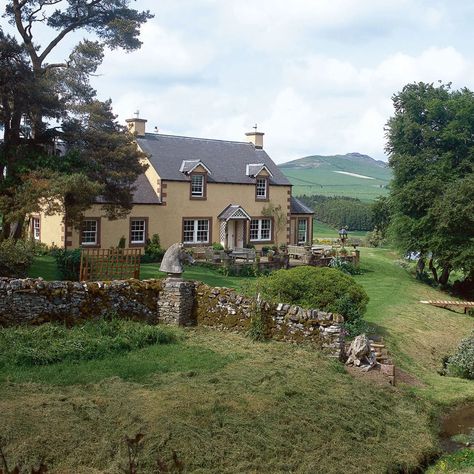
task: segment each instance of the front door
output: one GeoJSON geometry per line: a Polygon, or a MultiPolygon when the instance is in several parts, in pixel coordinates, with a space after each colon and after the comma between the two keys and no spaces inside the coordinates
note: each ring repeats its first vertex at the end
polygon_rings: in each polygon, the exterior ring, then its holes
{"type": "Polygon", "coordinates": [[[243,248],[245,244],[245,220],[229,220],[227,223],[227,248],[230,249],[239,248],[243,248]]]}
{"type": "Polygon", "coordinates": [[[236,228],[236,221],[230,220],[227,223],[227,245],[226,245],[228,249],[232,249],[235,248],[236,228]]]}
{"type": "Polygon", "coordinates": [[[239,221],[235,221],[236,233],[236,247],[241,248],[245,247],[245,221],[243,220],[237,220],[239,221]]]}

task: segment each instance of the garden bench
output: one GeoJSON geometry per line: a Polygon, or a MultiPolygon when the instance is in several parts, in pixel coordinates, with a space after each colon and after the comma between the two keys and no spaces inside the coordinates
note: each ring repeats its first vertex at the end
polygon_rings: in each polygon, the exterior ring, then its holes
{"type": "Polygon", "coordinates": [[[206,247],[205,250],[205,257],[207,262],[216,263],[218,263],[225,259],[225,254],[223,250],[215,250],[211,247],[206,247]]]}
{"type": "Polygon", "coordinates": [[[234,259],[243,259],[247,262],[251,261],[254,262],[256,257],[256,254],[255,249],[245,248],[234,248],[230,254],[230,257],[234,259]]]}
{"type": "Polygon", "coordinates": [[[302,258],[307,257],[310,253],[310,252],[306,247],[302,246],[292,245],[288,245],[287,249],[288,255],[292,258],[302,258]]]}

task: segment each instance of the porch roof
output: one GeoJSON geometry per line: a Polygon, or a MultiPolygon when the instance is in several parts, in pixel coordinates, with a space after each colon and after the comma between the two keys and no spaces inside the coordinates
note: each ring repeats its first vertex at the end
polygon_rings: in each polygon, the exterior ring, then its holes
{"type": "Polygon", "coordinates": [[[232,219],[237,220],[251,220],[251,218],[247,212],[239,205],[232,204],[228,206],[219,214],[218,219],[227,221],[232,219]]]}

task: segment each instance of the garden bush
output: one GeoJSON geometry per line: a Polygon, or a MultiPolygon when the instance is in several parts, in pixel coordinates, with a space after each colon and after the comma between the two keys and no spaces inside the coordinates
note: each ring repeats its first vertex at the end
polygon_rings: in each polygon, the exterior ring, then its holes
{"type": "Polygon", "coordinates": [[[141,263],[152,263],[161,262],[164,256],[165,250],[161,248],[160,239],[158,234],[153,234],[151,239],[148,239],[145,247],[144,252],[140,259],[141,263]]]}
{"type": "Polygon", "coordinates": [[[123,353],[156,344],[172,343],[176,341],[176,335],[170,329],[138,322],[118,319],[113,317],[94,321],[89,321],[80,326],[67,328],[63,325],[48,323],[36,327],[28,326],[13,327],[0,329],[0,367],[7,365],[29,366],[38,365],[47,365],[63,361],[70,361],[91,360],[105,357],[111,354],[123,353]]]}
{"type": "Polygon", "coordinates": [[[471,336],[462,340],[455,354],[450,357],[447,362],[447,371],[448,375],[474,380],[474,331],[471,336]]]}
{"type": "Polygon", "coordinates": [[[7,277],[14,277],[21,278],[26,276],[27,272],[33,261],[35,254],[33,242],[20,240],[6,239],[0,242],[0,276],[7,277]]]}
{"type": "Polygon", "coordinates": [[[256,285],[256,290],[262,294],[263,298],[272,301],[299,305],[308,309],[312,308],[341,314],[347,323],[356,321],[364,314],[368,300],[365,290],[351,277],[336,269],[324,267],[325,268],[302,266],[288,270],[279,270],[266,277],[259,278],[256,285]]]}
{"type": "Polygon", "coordinates": [[[68,250],[56,248],[51,251],[51,255],[55,258],[58,270],[60,274],[62,280],[74,281],[78,281],[80,276],[81,249],[68,250]]]}
{"type": "Polygon", "coordinates": [[[333,268],[337,269],[349,275],[356,275],[361,274],[360,269],[351,262],[349,261],[344,260],[339,257],[333,257],[330,262],[330,267],[333,268]]]}

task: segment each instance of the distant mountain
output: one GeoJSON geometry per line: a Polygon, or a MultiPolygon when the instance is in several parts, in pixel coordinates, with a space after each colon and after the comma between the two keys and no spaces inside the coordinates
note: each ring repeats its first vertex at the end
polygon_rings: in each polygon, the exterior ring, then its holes
{"type": "Polygon", "coordinates": [[[385,162],[357,152],[342,155],[326,156],[314,155],[301,158],[279,165],[280,169],[290,180],[294,186],[293,195],[311,194],[338,195],[357,197],[365,201],[371,201],[380,195],[387,194],[387,187],[392,177],[391,170],[385,162]]]}

